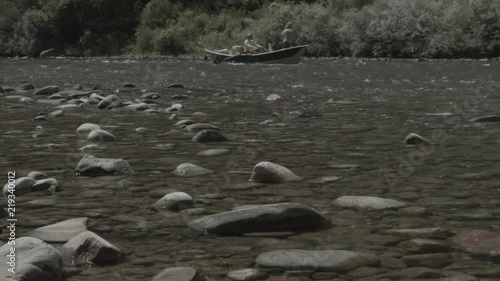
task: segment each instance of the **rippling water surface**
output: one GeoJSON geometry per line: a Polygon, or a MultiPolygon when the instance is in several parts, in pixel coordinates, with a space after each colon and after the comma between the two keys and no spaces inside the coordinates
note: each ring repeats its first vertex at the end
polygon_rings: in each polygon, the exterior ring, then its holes
{"type": "MultiPolygon", "coordinates": [[[[125,259],[116,265],[87,269],[67,280],[147,280],[165,268],[176,265],[190,265],[211,280],[224,280],[228,271],[254,266],[255,256],[266,250],[286,248],[319,249],[347,249],[375,253],[402,252],[397,244],[381,241],[378,233],[395,228],[447,227],[453,230],[476,228],[500,231],[500,127],[499,123],[476,123],[468,121],[475,117],[497,114],[500,103],[500,64],[496,62],[437,61],[429,62],[357,60],[306,60],[299,65],[250,65],[214,64],[199,60],[177,59],[156,60],[106,59],[81,60],[0,60],[0,85],[16,86],[28,81],[39,87],[54,84],[66,89],[80,83],[85,89],[98,85],[104,94],[115,93],[125,100],[134,101],[145,92],[158,92],[161,97],[155,106],[161,113],[151,114],[126,109],[100,110],[95,105],[64,109],[65,116],[41,121],[32,120],[40,112],[51,113],[59,103],[26,93],[35,102],[22,102],[17,98],[0,96],[1,137],[0,166],[5,178],[7,171],[15,170],[19,178],[34,170],[42,171],[59,180],[63,190],[55,195],[32,193],[18,197],[19,236],[34,228],[76,217],[89,217],[89,228],[125,251],[125,259]],[[172,190],[184,191],[194,197],[201,214],[218,213],[241,205],[286,202],[300,202],[317,209],[335,225],[323,230],[294,235],[284,239],[264,237],[227,237],[205,236],[187,228],[185,223],[198,215],[190,212],[170,214],[151,210],[150,205],[172,190]],[[75,134],[76,127],[86,122],[98,124],[115,135],[117,140],[94,152],[95,156],[127,159],[136,173],[129,178],[76,176],[73,171],[83,154],[79,149],[88,143],[85,137],[75,134]],[[200,144],[190,141],[193,135],[178,129],[163,110],[175,102],[182,103],[185,109],[176,113],[178,117],[217,125],[231,141],[217,144],[200,144]],[[376,211],[357,211],[334,206],[333,201],[343,195],[368,195],[395,199],[426,208],[426,212],[376,211]],[[270,185],[243,190],[234,188],[248,180],[254,165],[261,161],[271,161],[285,166],[305,180],[298,183],[270,185]],[[177,178],[170,173],[180,163],[192,163],[214,170],[214,176],[191,178],[177,178]],[[405,145],[403,141],[411,131],[431,140],[434,144],[424,149],[405,145]],[[210,148],[228,148],[231,154],[212,157],[196,156],[198,152],[210,148]],[[329,176],[342,177],[340,181],[322,183],[317,179],[329,176]],[[171,83],[182,83],[186,89],[166,89],[171,83]],[[143,126],[151,130],[148,134],[138,134],[133,130],[143,126]],[[171,96],[183,94],[193,98],[173,101],[171,96]],[[266,101],[269,94],[281,95],[280,100],[266,101]],[[137,85],[135,89],[123,89],[122,85],[129,82],[137,85]],[[29,202],[39,198],[50,199],[42,204],[29,202]],[[275,122],[261,124],[270,118],[275,122]]],[[[482,262],[455,253],[453,267],[482,262]]],[[[312,274],[297,274],[304,280],[312,280],[312,274]]],[[[343,274],[339,280],[357,280],[343,274]]]]}

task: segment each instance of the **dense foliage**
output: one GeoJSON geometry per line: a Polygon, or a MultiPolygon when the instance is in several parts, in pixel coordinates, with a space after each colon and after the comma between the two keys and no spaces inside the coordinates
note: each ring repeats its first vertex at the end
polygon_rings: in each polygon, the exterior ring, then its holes
{"type": "Polygon", "coordinates": [[[60,54],[75,55],[93,55],[130,53],[175,55],[201,52],[203,48],[228,48],[234,45],[241,45],[247,33],[252,32],[260,45],[280,47],[279,35],[286,22],[292,21],[296,44],[309,44],[308,54],[315,56],[339,56],[414,57],[489,57],[500,56],[500,0],[443,0],[427,1],[405,0],[297,0],[280,1],[254,0],[142,0],[0,0],[0,55],[25,55],[36,56],[44,49],[55,48],[60,54]]]}

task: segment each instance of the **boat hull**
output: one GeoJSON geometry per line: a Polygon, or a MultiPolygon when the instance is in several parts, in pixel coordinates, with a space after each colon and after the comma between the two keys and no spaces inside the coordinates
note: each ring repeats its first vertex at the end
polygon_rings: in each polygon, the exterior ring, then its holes
{"type": "Polygon", "coordinates": [[[254,53],[246,53],[232,56],[232,55],[206,49],[205,48],[206,53],[214,59],[214,63],[219,63],[223,61],[235,63],[253,63],[276,64],[298,64],[303,56],[308,45],[301,45],[270,52],[260,53],[252,54],[254,53]]]}

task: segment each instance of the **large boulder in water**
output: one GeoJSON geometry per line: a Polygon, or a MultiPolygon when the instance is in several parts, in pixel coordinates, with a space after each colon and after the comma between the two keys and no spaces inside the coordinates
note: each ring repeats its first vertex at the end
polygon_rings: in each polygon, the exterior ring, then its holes
{"type": "Polygon", "coordinates": [[[406,144],[415,145],[430,145],[431,143],[431,141],[415,133],[411,133],[407,135],[404,141],[406,144]]]}
{"type": "Polygon", "coordinates": [[[34,237],[42,240],[46,242],[66,242],[78,234],[87,230],[86,224],[88,219],[87,217],[81,217],[79,218],[74,218],[63,221],[53,224],[44,226],[33,230],[27,233],[26,236],[34,237]]]}
{"type": "Polygon", "coordinates": [[[37,90],[32,94],[35,95],[51,95],[57,92],[59,92],[59,87],[55,85],[50,85],[37,90]]]}
{"type": "Polygon", "coordinates": [[[271,162],[264,161],[259,163],[254,167],[253,172],[249,180],[249,181],[253,181],[263,183],[278,183],[294,181],[299,181],[303,179],[296,175],[285,167],[271,162]]]}
{"type": "Polygon", "coordinates": [[[109,108],[107,107],[114,108],[123,107],[124,105],[123,101],[116,95],[110,95],[105,97],[98,103],[97,108],[109,108]]]}
{"type": "Polygon", "coordinates": [[[96,234],[90,231],[86,231],[79,234],[71,239],[61,247],[61,252],[64,258],[70,261],[74,266],[88,266],[94,264],[100,265],[117,261],[122,256],[122,251],[112,244],[96,234]]]}
{"type": "Polygon", "coordinates": [[[89,133],[94,130],[99,130],[101,129],[99,125],[91,123],[85,123],[81,125],[76,129],[77,134],[78,133],[81,134],[85,133],[89,133]]]}
{"type": "Polygon", "coordinates": [[[58,280],[61,278],[63,271],[63,263],[61,254],[57,249],[39,239],[31,237],[22,237],[15,240],[15,273],[8,271],[11,267],[9,263],[10,259],[9,255],[13,246],[6,243],[0,249],[0,280],[12,280],[35,281],[51,281],[58,280]]]}
{"type": "MultiPolygon", "coordinates": [[[[17,196],[31,192],[32,190],[33,184],[34,186],[36,182],[37,181],[32,178],[28,177],[21,177],[16,179],[13,185],[11,183],[10,187],[14,187],[15,188],[10,190],[14,190],[14,194],[17,196]]],[[[9,185],[8,183],[4,185],[3,190],[3,194],[5,195],[10,194],[9,191],[9,185]]]]}
{"type": "Polygon", "coordinates": [[[297,203],[280,203],[274,204],[263,205],[225,212],[207,216],[194,220],[189,223],[190,227],[198,231],[216,234],[237,234],[255,232],[263,232],[284,231],[317,228],[323,225],[325,221],[324,217],[316,210],[310,207],[297,203]]]}
{"type": "Polygon", "coordinates": [[[134,173],[130,166],[128,162],[122,159],[100,158],[90,155],[85,155],[80,161],[75,169],[75,173],[85,176],[90,176],[113,175],[133,175],[134,173]]]}

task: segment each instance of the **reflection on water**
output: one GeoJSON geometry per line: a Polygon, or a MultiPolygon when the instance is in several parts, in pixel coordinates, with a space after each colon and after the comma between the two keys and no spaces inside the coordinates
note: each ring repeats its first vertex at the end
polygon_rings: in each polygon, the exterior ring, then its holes
{"type": "Polygon", "coordinates": [[[438,61],[434,62],[350,60],[305,60],[301,65],[253,65],[213,64],[199,60],[176,59],[160,60],[137,60],[109,58],[82,60],[1,60],[0,76],[4,85],[16,86],[28,81],[39,87],[54,84],[66,89],[80,83],[85,89],[98,85],[104,94],[116,93],[125,100],[134,102],[146,91],[157,91],[161,97],[153,107],[159,110],[158,114],[139,112],[128,109],[100,110],[91,105],[64,109],[64,117],[32,121],[41,112],[49,114],[58,103],[27,94],[35,102],[20,102],[18,98],[0,97],[1,138],[0,165],[2,171],[15,170],[19,176],[37,169],[59,179],[64,189],[55,195],[32,193],[18,197],[19,233],[69,218],[89,216],[89,228],[124,250],[127,258],[120,264],[82,273],[68,280],[143,280],[172,265],[190,265],[215,280],[222,280],[228,271],[253,266],[254,257],[267,249],[263,244],[290,243],[308,249],[344,248],[378,253],[402,251],[396,245],[373,242],[373,233],[392,228],[448,227],[454,230],[464,228],[500,229],[500,191],[498,187],[500,130],[498,123],[475,123],[468,121],[475,117],[498,113],[500,82],[494,74],[500,71],[499,63],[438,61]],[[166,214],[153,211],[149,206],[172,190],[184,191],[194,197],[201,214],[216,213],[241,205],[287,202],[301,202],[319,210],[336,226],[318,232],[301,234],[277,241],[260,237],[223,237],[201,236],[185,226],[185,222],[195,217],[196,213],[166,214]],[[115,135],[118,140],[104,145],[91,153],[99,157],[127,159],[136,173],[133,177],[102,177],[94,178],[75,176],[73,170],[84,153],[79,149],[88,144],[85,137],[75,134],[75,128],[86,122],[98,124],[115,135]],[[343,195],[371,195],[402,200],[427,209],[425,213],[389,211],[363,212],[335,207],[331,201],[343,195]],[[261,161],[271,161],[283,165],[304,178],[304,182],[237,189],[237,185],[247,181],[254,165],[261,161]],[[193,134],[180,130],[163,110],[173,103],[182,103],[185,109],[175,113],[178,117],[216,125],[231,141],[223,143],[199,144],[191,141],[193,134]],[[214,170],[214,175],[200,178],[178,178],[169,173],[180,163],[191,163],[214,170]],[[402,141],[411,131],[426,137],[434,144],[424,149],[406,146],[402,141]],[[228,148],[231,153],[214,157],[196,156],[198,152],[210,148],[228,148]],[[29,202],[46,196],[54,200],[44,205],[29,202]],[[319,177],[340,176],[340,181],[317,181],[319,177]],[[183,83],[187,89],[166,89],[172,83],[183,83]],[[133,82],[138,87],[124,91],[121,85],[133,82]],[[277,101],[265,101],[270,93],[282,96],[277,101]],[[183,94],[192,98],[174,101],[171,96],[183,94]],[[151,130],[140,135],[134,130],[140,126],[151,130]]]}

